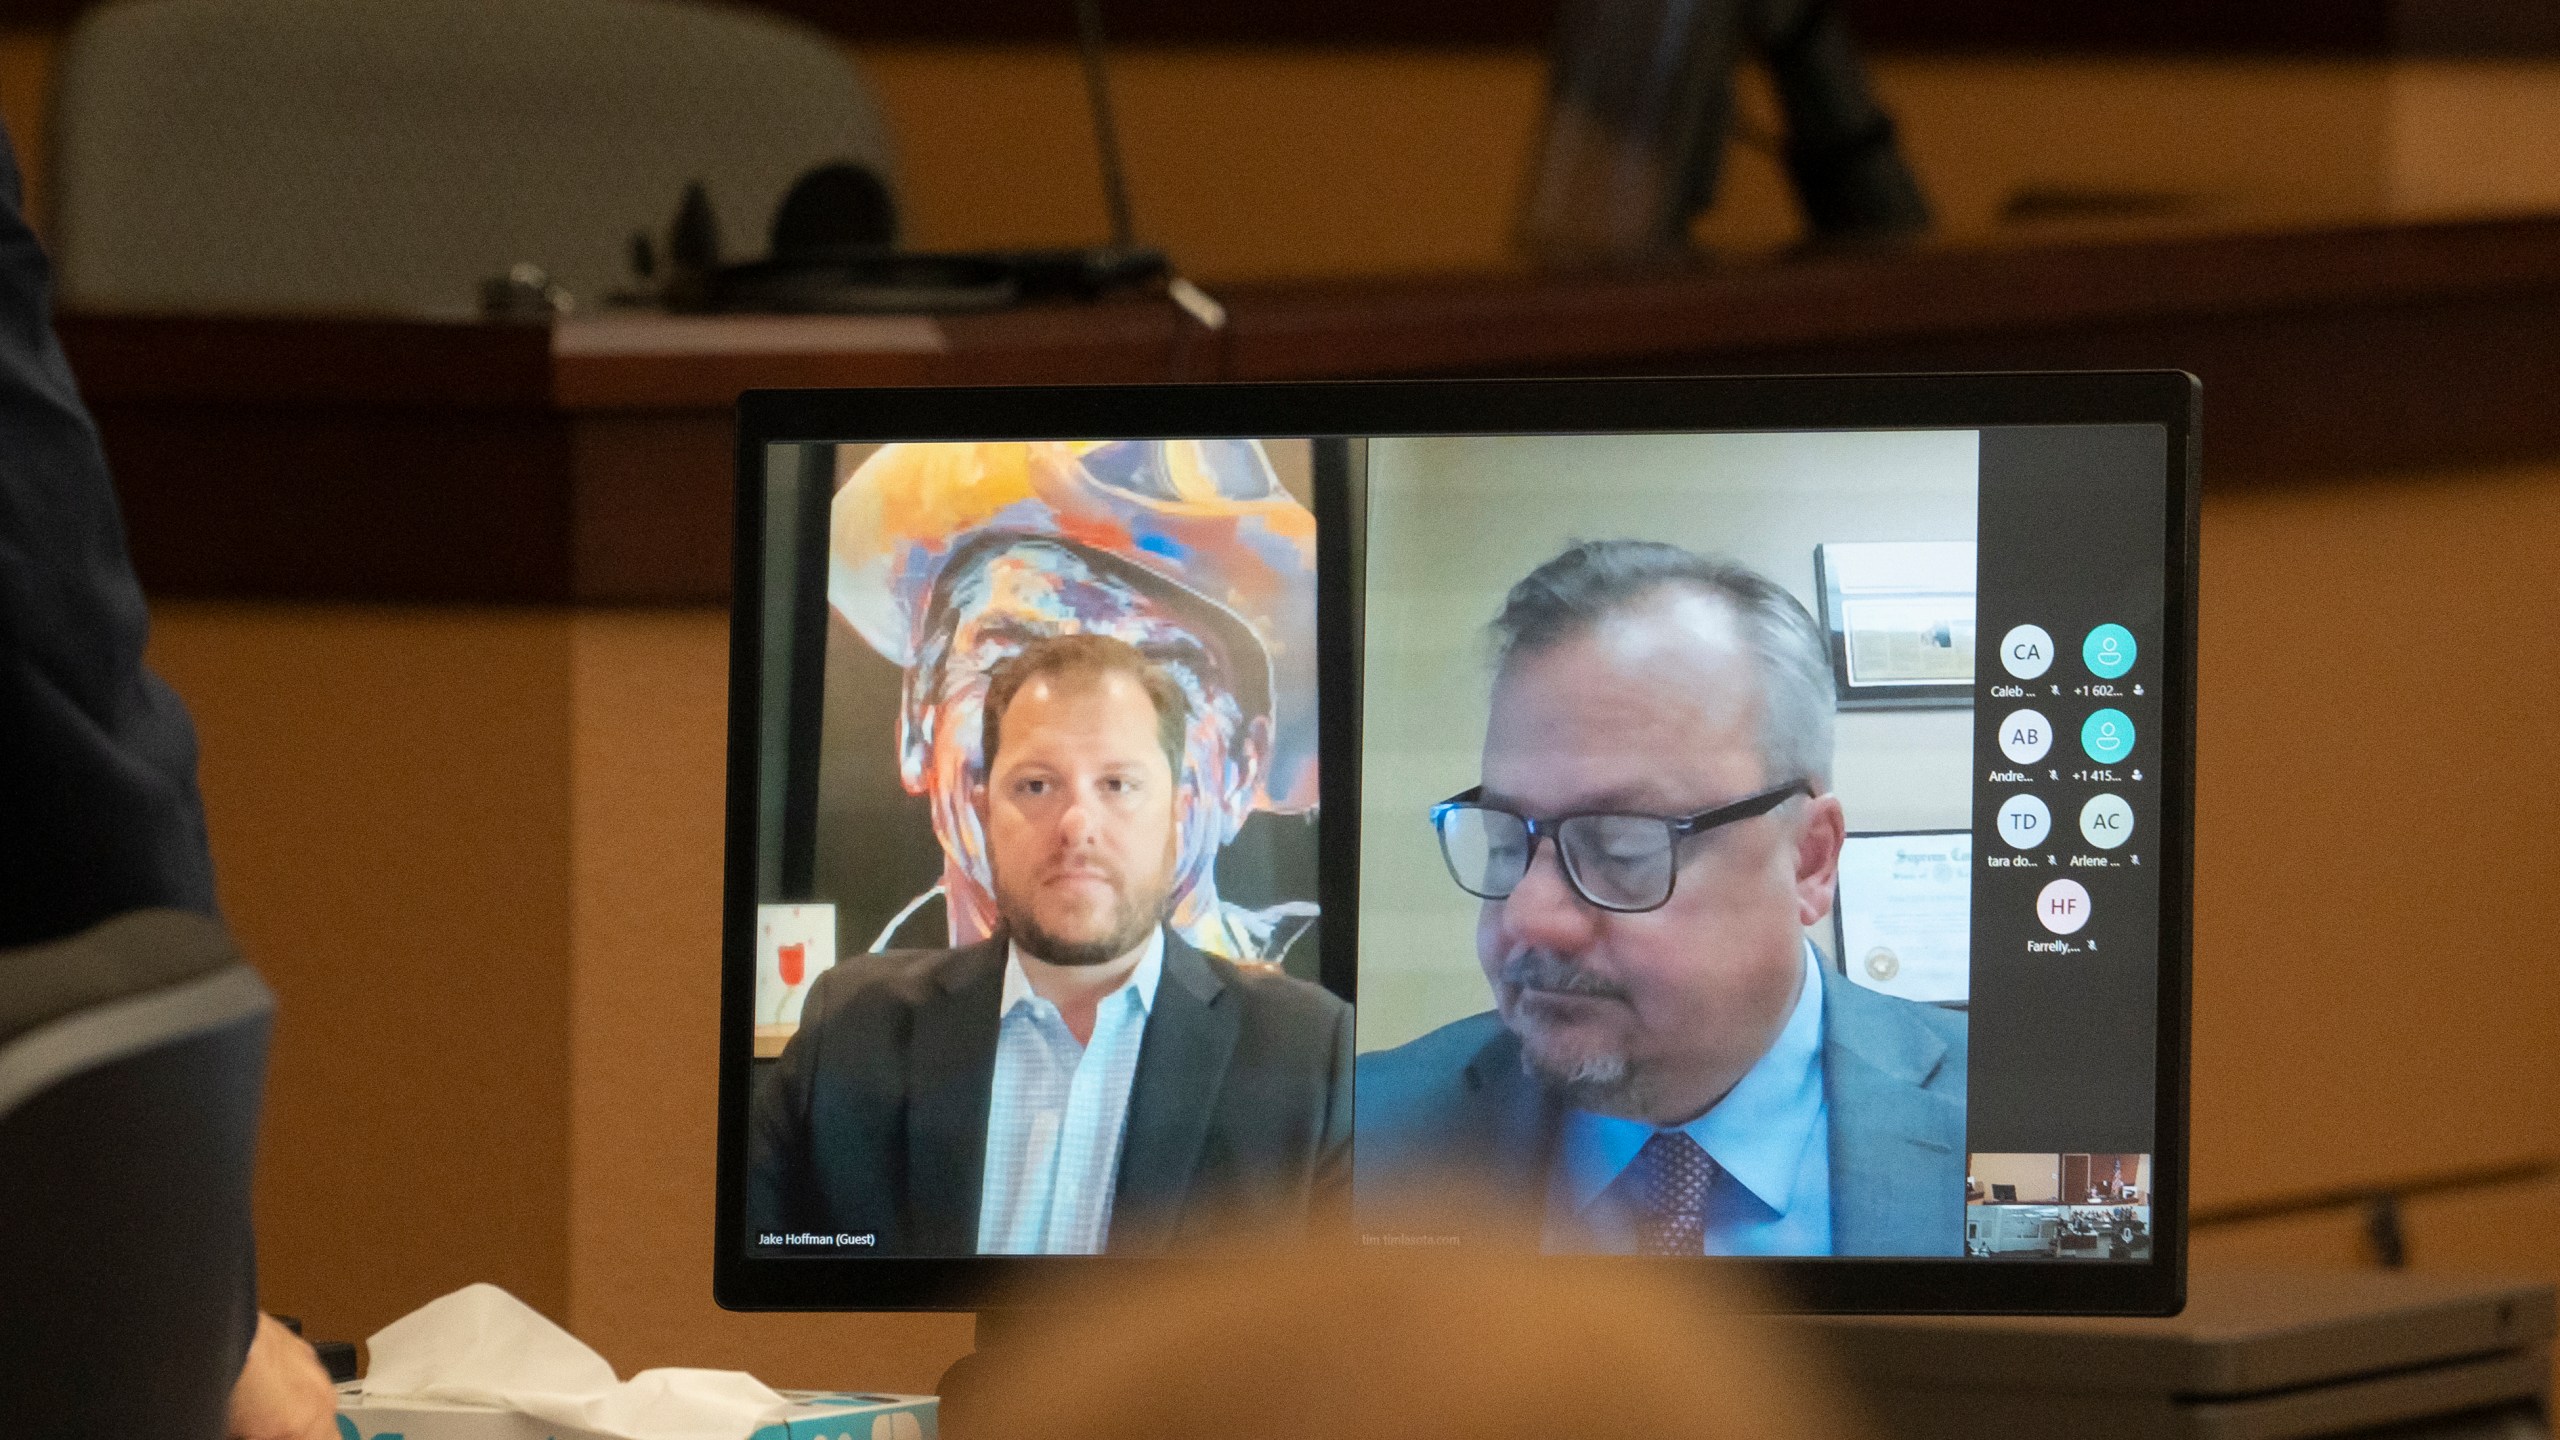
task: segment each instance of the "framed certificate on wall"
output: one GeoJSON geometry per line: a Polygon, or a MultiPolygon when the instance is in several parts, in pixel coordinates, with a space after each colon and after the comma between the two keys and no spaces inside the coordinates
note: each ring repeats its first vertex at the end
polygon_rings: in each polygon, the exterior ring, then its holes
{"type": "Polygon", "coordinates": [[[1850,834],[1843,845],[1833,911],[1839,962],[1846,977],[1865,988],[1915,1001],[1964,1006],[1970,997],[1972,835],[1964,830],[1850,834]]]}

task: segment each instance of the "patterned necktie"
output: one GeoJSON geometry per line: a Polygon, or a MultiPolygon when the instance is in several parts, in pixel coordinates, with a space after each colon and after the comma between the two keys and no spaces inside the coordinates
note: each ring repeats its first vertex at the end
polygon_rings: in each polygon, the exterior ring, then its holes
{"type": "Polygon", "coordinates": [[[1703,1254],[1705,1199],[1720,1170],[1715,1161],[1684,1131],[1664,1131],[1650,1137],[1624,1172],[1636,1207],[1637,1253],[1644,1256],[1703,1254]]]}

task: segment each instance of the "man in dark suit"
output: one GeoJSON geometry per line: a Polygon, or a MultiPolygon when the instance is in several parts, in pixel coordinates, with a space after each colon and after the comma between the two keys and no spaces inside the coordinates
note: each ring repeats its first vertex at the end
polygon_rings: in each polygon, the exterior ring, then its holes
{"type": "Polygon", "coordinates": [[[1829,783],[1834,698],[1825,638],[1799,602],[1764,576],[1662,543],[1611,540],[1573,546],[1515,585],[1494,627],[1500,652],[1479,786],[1433,808],[1451,877],[1482,901],[1475,941],[1495,1007],[1358,1061],[1358,1202],[1363,1230],[1392,1243],[1449,1229],[1439,1197],[1453,1183],[1510,1204],[1493,1216],[1553,1250],[1663,1254],[1956,1255],[1963,1241],[1966,1027],[1963,1015],[1864,990],[1824,966],[1803,935],[1831,906],[1846,820],[1829,783]]]}
{"type": "Polygon", "coordinates": [[[1350,1007],[1317,985],[1199,953],[1166,926],[1179,833],[1174,779],[1189,719],[1182,691],[1126,642],[1093,634],[1036,639],[994,670],[983,714],[985,768],[973,797],[985,824],[1002,933],[973,947],[849,958],[812,985],[798,1030],[757,1095],[751,1122],[748,1219],[754,1243],[791,1248],[823,1244],[849,1255],[1152,1252],[1224,1224],[1298,1224],[1349,1180],[1351,1041],[1350,1007]]]}

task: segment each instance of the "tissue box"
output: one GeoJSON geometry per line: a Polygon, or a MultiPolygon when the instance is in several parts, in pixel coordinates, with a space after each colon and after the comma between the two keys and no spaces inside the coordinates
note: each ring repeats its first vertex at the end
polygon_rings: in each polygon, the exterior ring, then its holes
{"type": "MultiPolygon", "coordinates": [[[[394,1404],[367,1404],[359,1382],[339,1387],[339,1440],[613,1440],[591,1431],[539,1421],[513,1410],[407,1399],[394,1404]]],[[[763,1425],[752,1440],[935,1440],[938,1431],[936,1397],[848,1392],[783,1391],[795,1406],[781,1420],[763,1425]]]]}
{"type": "Polygon", "coordinates": [[[338,1387],[338,1440],[613,1440],[586,1430],[554,1425],[509,1409],[423,1400],[402,1400],[395,1403],[366,1403],[360,1381],[338,1387]]]}
{"type": "Polygon", "coordinates": [[[794,1407],[780,1422],[768,1423],[757,1431],[752,1440],[937,1440],[937,1397],[853,1392],[785,1391],[778,1392],[794,1402],[794,1407]]]}

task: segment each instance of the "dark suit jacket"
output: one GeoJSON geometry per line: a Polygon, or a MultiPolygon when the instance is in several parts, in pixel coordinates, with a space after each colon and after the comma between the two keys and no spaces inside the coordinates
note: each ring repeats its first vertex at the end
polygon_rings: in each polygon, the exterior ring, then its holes
{"type": "MultiPolygon", "coordinates": [[[[953,1256],[976,1254],[984,1153],[1007,948],[1002,937],[959,950],[894,952],[846,959],[811,986],[800,1028],[757,1093],[751,1120],[747,1217],[750,1231],[873,1234],[875,1243],[845,1254],[953,1256]]],[[[1125,1124],[1107,1247],[1113,1253],[1154,1253],[1217,1222],[1303,1224],[1313,1208],[1347,1193],[1350,1163],[1352,1031],[1350,1006],[1315,984],[1205,956],[1168,931],[1161,977],[1144,1031],[1125,1124]]]]}
{"type": "MultiPolygon", "coordinates": [[[[1878,994],[1825,970],[1821,1056],[1830,1127],[1832,1254],[1918,1256],[1963,1253],[1967,1026],[1965,1015],[1878,994]]],[[[1357,1201],[1364,1226],[1428,1223],[1433,1202],[1452,1180],[1483,1187],[1485,1198],[1537,1210],[1513,1216],[1522,1234],[1535,1236],[1546,1205],[1548,1175],[1564,1106],[1522,1068],[1519,1041],[1489,1012],[1442,1027],[1400,1047],[1362,1055],[1357,1062],[1358,1112],[1357,1201]]]]}
{"type": "Polygon", "coordinates": [[[177,698],[142,666],[146,627],[143,597],[128,563],[120,515],[96,434],[50,327],[50,266],[19,211],[19,179],[8,145],[0,142],[0,950],[62,938],[126,911],[165,906],[214,913],[212,873],[196,779],[194,733],[177,698]]]}

